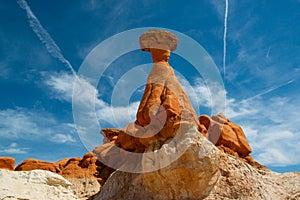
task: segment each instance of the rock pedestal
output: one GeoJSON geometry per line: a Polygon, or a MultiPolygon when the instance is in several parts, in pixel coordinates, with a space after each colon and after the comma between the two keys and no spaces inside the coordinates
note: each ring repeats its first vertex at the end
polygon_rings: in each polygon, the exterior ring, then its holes
{"type": "Polygon", "coordinates": [[[157,150],[167,141],[175,137],[179,130],[184,132],[195,126],[199,130],[200,125],[196,114],[187,96],[176,77],[172,68],[168,62],[170,56],[170,52],[176,49],[178,40],[175,35],[167,31],[155,30],[150,30],[140,36],[140,42],[141,50],[150,52],[153,60],[153,67],[147,79],[146,86],[136,116],[136,121],[127,125],[122,131],[118,131],[111,129],[107,129],[101,132],[106,136],[105,145],[98,147],[94,150],[100,160],[101,161],[117,168],[119,168],[122,164],[128,160],[126,152],[140,153],[157,150]],[[122,156],[115,156],[117,155],[124,155],[122,156]]]}
{"type": "Polygon", "coordinates": [[[194,199],[203,198],[209,194],[221,174],[218,168],[219,158],[219,150],[198,131],[204,129],[200,124],[196,114],[187,96],[176,77],[172,68],[168,62],[171,51],[175,50],[178,42],[176,36],[167,31],[151,30],[143,34],[140,38],[140,42],[141,50],[150,52],[153,60],[153,67],[147,79],[146,86],[136,116],[136,121],[127,125],[122,131],[107,129],[102,132],[110,142],[94,149],[94,152],[100,160],[120,170],[113,173],[104,186],[96,199],[194,199]],[[124,168],[125,164],[129,166],[124,168]]]}

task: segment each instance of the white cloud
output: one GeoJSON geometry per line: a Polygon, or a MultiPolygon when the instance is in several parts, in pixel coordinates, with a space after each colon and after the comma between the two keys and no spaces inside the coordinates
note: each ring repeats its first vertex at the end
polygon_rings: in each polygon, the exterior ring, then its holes
{"type": "MultiPolygon", "coordinates": [[[[284,166],[300,164],[300,151],[299,147],[300,143],[300,126],[300,113],[298,112],[300,109],[300,96],[288,97],[280,97],[264,98],[263,94],[247,99],[243,100],[227,97],[226,104],[226,115],[228,118],[242,127],[253,151],[252,154],[257,161],[265,165],[272,166],[284,166]]],[[[212,93],[202,80],[196,80],[194,85],[191,88],[187,87],[183,80],[180,80],[185,90],[189,95],[192,102],[198,102],[200,105],[211,109],[213,105],[212,103],[212,93]]],[[[215,94],[221,94],[214,97],[218,98],[222,97],[224,92],[227,93],[220,87],[216,87],[213,89],[215,94]]]]}
{"type": "Polygon", "coordinates": [[[88,109],[85,107],[94,103],[95,107],[94,113],[87,114],[92,117],[95,113],[99,120],[108,122],[113,125],[117,127],[121,128],[130,122],[135,120],[135,114],[137,110],[139,102],[131,102],[126,105],[122,106],[112,106],[100,99],[98,93],[97,89],[93,86],[87,81],[82,78],[78,77],[78,85],[77,89],[73,94],[73,90],[74,78],[71,74],[63,73],[53,74],[48,77],[48,79],[45,79],[45,83],[49,86],[54,93],[53,98],[66,101],[72,103],[72,95],[77,95],[76,96],[76,101],[80,103],[79,109],[83,111],[88,109]]]}
{"type": "Polygon", "coordinates": [[[300,149],[298,148],[300,144],[300,136],[299,134],[300,130],[299,126],[300,120],[300,114],[298,111],[300,110],[299,97],[296,99],[275,97],[268,99],[262,98],[253,99],[246,101],[235,101],[235,103],[228,106],[230,111],[228,117],[238,124],[242,126],[252,148],[254,158],[261,163],[270,166],[284,166],[300,164],[300,149]]]}
{"type": "MultiPolygon", "coordinates": [[[[265,99],[263,95],[245,100],[241,100],[233,98],[227,98],[226,103],[226,116],[234,122],[242,126],[251,146],[253,150],[252,154],[256,160],[263,164],[271,166],[286,166],[300,163],[300,150],[298,147],[300,144],[299,126],[300,122],[300,114],[296,111],[300,110],[300,103],[299,97],[293,99],[285,97],[276,97],[265,99]]],[[[81,87],[80,97],[79,101],[82,101],[83,105],[81,109],[85,110],[84,103],[88,104],[93,102],[92,99],[95,99],[95,112],[99,120],[108,122],[115,127],[121,128],[128,123],[134,121],[139,102],[128,103],[128,105],[114,107],[105,102],[97,97],[97,93],[96,89],[85,81],[83,81],[81,87]]],[[[212,89],[207,87],[201,79],[197,79],[191,87],[181,79],[180,80],[186,92],[195,106],[198,102],[201,106],[209,108],[216,107],[215,113],[221,108],[217,105],[223,102],[224,94],[226,97],[226,91],[221,88],[218,84],[209,84],[214,86],[212,89]],[[212,92],[216,99],[212,99],[212,92]]],[[[71,93],[67,90],[71,88],[72,82],[68,74],[54,74],[45,82],[50,86],[52,90],[56,91],[56,98],[71,101],[71,93]]],[[[94,134],[98,134],[99,130],[96,130],[94,134]]],[[[89,116],[93,115],[89,112],[89,116]]],[[[89,130],[84,130],[88,133],[89,130]]]]}
{"type": "Polygon", "coordinates": [[[18,144],[16,143],[11,143],[8,147],[4,147],[3,149],[3,146],[0,150],[0,153],[5,154],[25,154],[29,152],[27,150],[30,148],[22,148],[18,147],[18,144]]]}
{"type": "Polygon", "coordinates": [[[72,142],[76,142],[76,141],[72,135],[68,134],[56,134],[51,138],[51,142],[52,141],[56,143],[65,143],[72,142]]]}
{"type": "MultiPolygon", "coordinates": [[[[12,109],[0,110],[0,138],[18,139],[37,140],[41,139],[56,142],[54,139],[56,136],[54,135],[63,135],[67,134],[64,140],[66,142],[74,142],[74,139],[69,137],[68,134],[75,133],[75,129],[72,125],[65,123],[59,123],[53,116],[48,113],[19,107],[20,108],[12,109]]],[[[16,144],[12,142],[11,147],[13,148],[16,144]]],[[[57,141],[60,143],[62,141],[57,141]]]]}
{"type": "Polygon", "coordinates": [[[54,92],[52,97],[57,99],[72,103],[73,107],[73,115],[77,132],[82,142],[89,151],[101,143],[102,139],[99,133],[101,127],[110,125],[120,129],[130,122],[134,121],[138,105],[138,102],[134,102],[121,106],[112,106],[101,99],[99,97],[97,89],[82,77],[77,77],[74,93],[73,90],[74,78],[71,74],[61,73],[56,74],[51,74],[45,78],[46,85],[54,92]],[[72,94],[74,98],[72,100],[72,94]]]}
{"type": "Polygon", "coordinates": [[[211,0],[209,1],[217,12],[218,16],[220,20],[223,19],[224,19],[225,5],[225,0],[223,1],[224,0],[219,1],[221,0],[211,0]]]}
{"type": "MultiPolygon", "coordinates": [[[[54,92],[53,98],[54,98],[65,101],[71,102],[72,100],[73,85],[74,81],[74,76],[67,73],[62,73],[58,74],[53,74],[49,76],[46,77],[45,81],[46,85],[50,86],[55,93],[54,92]]],[[[42,76],[46,76],[45,74],[42,76]]]]}
{"type": "Polygon", "coordinates": [[[210,82],[206,84],[203,80],[199,78],[194,80],[194,83],[191,85],[184,79],[179,76],[178,75],[178,80],[179,80],[185,92],[187,93],[192,104],[195,107],[199,105],[211,109],[211,113],[216,114],[220,113],[221,112],[225,112],[226,96],[226,90],[218,83],[213,82],[215,83],[210,82]]]}
{"type": "Polygon", "coordinates": [[[139,103],[140,102],[133,102],[126,106],[120,106],[116,107],[108,106],[101,107],[97,109],[97,116],[99,117],[99,121],[100,120],[106,121],[114,125],[119,128],[122,128],[129,123],[135,121],[136,113],[138,109],[139,103]]]}

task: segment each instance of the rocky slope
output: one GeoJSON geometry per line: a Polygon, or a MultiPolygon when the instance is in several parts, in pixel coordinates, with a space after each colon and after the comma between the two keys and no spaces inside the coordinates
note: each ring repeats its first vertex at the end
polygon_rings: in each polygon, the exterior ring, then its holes
{"type": "MultiPolygon", "coordinates": [[[[264,167],[258,169],[256,165],[252,166],[240,158],[223,152],[218,149],[195,129],[192,129],[183,136],[179,142],[177,148],[187,149],[180,158],[168,166],[153,172],[143,173],[138,174],[119,171],[113,173],[101,189],[100,193],[96,195],[93,199],[101,200],[110,199],[123,200],[127,199],[164,200],[170,199],[191,200],[193,199],[198,200],[203,199],[207,200],[220,199],[251,199],[255,200],[260,199],[296,199],[300,199],[300,173],[294,172],[280,174],[271,171],[264,167]]],[[[162,154],[168,155],[172,155],[176,154],[176,148],[170,144],[164,144],[162,154]]],[[[165,162],[165,159],[161,160],[150,158],[152,165],[160,165],[160,162],[165,162]]],[[[147,156],[142,164],[146,168],[150,167],[147,156]]]]}

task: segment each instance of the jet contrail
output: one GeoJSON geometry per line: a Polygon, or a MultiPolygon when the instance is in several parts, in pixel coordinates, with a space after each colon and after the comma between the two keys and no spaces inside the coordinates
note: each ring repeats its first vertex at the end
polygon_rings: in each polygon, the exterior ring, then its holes
{"type": "Polygon", "coordinates": [[[269,56],[270,51],[271,47],[269,47],[266,55],[266,58],[270,57],[269,56]]]}
{"type": "Polygon", "coordinates": [[[276,86],[270,88],[264,91],[263,91],[260,93],[249,98],[242,100],[245,101],[251,100],[266,94],[278,89],[284,86],[291,84],[293,81],[294,83],[294,79],[291,80],[283,84],[276,86]]]}
{"type": "Polygon", "coordinates": [[[60,49],[48,33],[43,27],[37,18],[31,10],[29,6],[25,0],[18,0],[17,2],[20,7],[26,11],[29,24],[32,29],[38,37],[40,40],[45,46],[47,50],[53,57],[58,59],[59,60],[68,67],[69,67],[75,77],[76,75],[76,73],[74,69],[70,63],[62,54],[60,49]]]}
{"type": "Polygon", "coordinates": [[[225,80],[226,68],[226,47],[227,43],[226,45],[227,30],[227,26],[228,10],[228,0],[225,0],[225,9],[224,24],[224,28],[223,43],[223,68],[224,78],[225,80]]]}

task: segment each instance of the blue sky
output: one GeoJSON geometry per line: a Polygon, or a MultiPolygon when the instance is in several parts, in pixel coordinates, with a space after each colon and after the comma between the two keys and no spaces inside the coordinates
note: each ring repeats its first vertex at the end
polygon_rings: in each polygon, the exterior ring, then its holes
{"type": "MultiPolygon", "coordinates": [[[[300,0],[275,1],[263,0],[227,1],[228,8],[226,13],[226,1],[208,0],[187,1],[183,3],[179,1],[101,1],[94,0],[78,1],[36,1],[28,0],[26,7],[23,1],[2,1],[0,9],[0,88],[2,92],[0,102],[0,155],[16,157],[17,163],[29,157],[51,161],[67,157],[82,156],[87,150],[76,130],[73,118],[72,101],[74,78],[71,68],[77,73],[89,53],[101,42],[120,32],[142,27],[163,27],[185,34],[199,43],[213,59],[223,79],[225,91],[217,86],[213,90],[214,96],[226,95],[226,116],[242,127],[253,150],[252,156],[261,163],[278,172],[291,171],[300,171],[300,92],[300,39],[299,14],[300,0]]],[[[121,98],[129,98],[120,92],[115,105],[111,104],[113,88],[124,81],[123,75],[141,65],[152,62],[149,54],[135,50],[116,59],[106,70],[95,87],[87,82],[82,83],[82,93],[79,100],[88,104],[91,99],[95,100],[95,112],[102,127],[122,127],[133,120],[143,89],[142,84],[131,94],[129,100],[125,102],[121,98]]],[[[196,75],[189,63],[176,55],[171,55],[170,64],[188,80],[193,93],[190,97],[194,105],[196,96],[199,104],[197,114],[214,114],[220,110],[211,100],[211,90],[200,75],[196,75]]],[[[88,137],[97,137],[96,141],[102,141],[98,130],[88,137]]],[[[145,67],[143,79],[150,65],[145,67]]],[[[99,64],[104,58],[99,55],[99,64]]]]}

